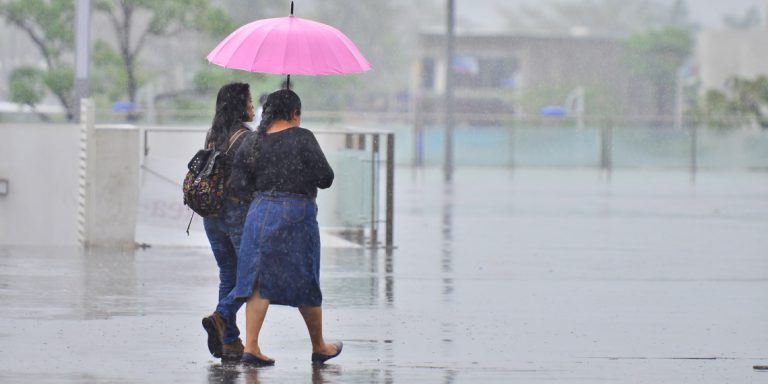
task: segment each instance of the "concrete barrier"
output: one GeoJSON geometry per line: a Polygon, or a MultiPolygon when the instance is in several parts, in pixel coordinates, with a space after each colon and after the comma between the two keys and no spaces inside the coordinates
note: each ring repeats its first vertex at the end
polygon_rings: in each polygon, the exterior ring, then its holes
{"type": "Polygon", "coordinates": [[[139,131],[136,127],[97,126],[95,132],[95,146],[88,156],[94,156],[92,172],[89,172],[88,183],[92,183],[88,208],[87,206],[88,218],[86,222],[87,234],[85,241],[86,246],[130,248],[135,246],[135,233],[139,195],[139,148],[140,144],[139,131]]]}
{"type": "Polygon", "coordinates": [[[81,146],[81,127],[77,125],[31,124],[0,124],[0,179],[8,181],[8,194],[0,196],[0,245],[91,246],[104,246],[126,248],[135,246],[136,209],[138,200],[139,152],[139,130],[133,127],[96,127],[88,146],[81,146]],[[81,169],[84,165],[86,170],[81,181],[81,169]]]}
{"type": "Polygon", "coordinates": [[[8,194],[0,197],[0,245],[78,245],[77,223],[79,146],[78,141],[79,126],[75,125],[29,124],[2,124],[0,128],[0,179],[8,180],[8,194]]]}

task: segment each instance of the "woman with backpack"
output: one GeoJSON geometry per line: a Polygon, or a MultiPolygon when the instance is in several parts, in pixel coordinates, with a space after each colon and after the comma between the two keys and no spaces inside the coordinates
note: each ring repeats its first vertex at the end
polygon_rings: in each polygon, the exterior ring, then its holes
{"type": "Polygon", "coordinates": [[[334,174],[312,132],[299,126],[301,119],[301,101],[294,91],[283,89],[269,95],[264,105],[263,116],[256,132],[250,134],[236,154],[230,185],[241,194],[253,196],[244,228],[237,269],[237,284],[232,294],[239,299],[246,299],[246,340],[242,362],[255,366],[273,365],[275,361],[262,353],[259,344],[259,335],[269,304],[297,306],[306,324],[312,345],[311,362],[322,363],[341,354],[342,343],[328,343],[324,340],[322,325],[322,296],[319,285],[320,241],[315,199],[318,188],[325,189],[332,185],[334,174]]]}
{"type": "MultiPolygon", "coordinates": [[[[204,216],[204,228],[219,269],[219,283],[218,304],[215,312],[202,320],[202,324],[208,335],[208,348],[212,355],[224,359],[240,359],[243,352],[243,346],[236,323],[236,314],[244,300],[234,300],[228,296],[236,284],[238,251],[239,251],[243,226],[250,201],[246,199],[239,199],[225,184],[221,213],[204,216]]],[[[222,87],[217,94],[215,115],[205,140],[205,148],[214,150],[220,153],[216,161],[216,175],[224,180],[229,180],[234,155],[250,131],[244,124],[253,120],[254,111],[248,83],[231,83],[222,87]]]]}

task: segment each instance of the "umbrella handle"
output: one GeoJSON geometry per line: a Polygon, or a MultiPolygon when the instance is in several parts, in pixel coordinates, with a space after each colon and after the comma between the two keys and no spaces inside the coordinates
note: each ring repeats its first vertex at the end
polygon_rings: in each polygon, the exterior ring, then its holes
{"type": "Polygon", "coordinates": [[[294,3],[293,1],[291,2],[290,15],[294,15],[294,3]]]}

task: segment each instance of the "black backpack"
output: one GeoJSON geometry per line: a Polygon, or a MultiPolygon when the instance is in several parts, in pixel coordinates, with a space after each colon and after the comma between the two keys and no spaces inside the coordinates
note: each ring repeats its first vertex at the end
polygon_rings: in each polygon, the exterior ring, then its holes
{"type": "MultiPolygon", "coordinates": [[[[244,128],[239,130],[230,138],[227,150],[223,152],[213,149],[200,149],[188,163],[188,171],[184,179],[183,190],[184,204],[190,207],[194,212],[203,217],[215,216],[223,212],[225,189],[230,170],[223,166],[221,159],[223,154],[228,154],[236,142],[249,130],[244,128]]],[[[188,225],[187,234],[189,229],[188,225]]]]}

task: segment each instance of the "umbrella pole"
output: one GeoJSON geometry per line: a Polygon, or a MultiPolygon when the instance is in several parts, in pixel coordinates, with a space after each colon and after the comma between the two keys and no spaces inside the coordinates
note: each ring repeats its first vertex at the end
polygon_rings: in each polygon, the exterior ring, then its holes
{"type": "MultiPolygon", "coordinates": [[[[285,90],[286,89],[290,90],[290,74],[287,75],[286,86],[285,90]]],[[[292,17],[294,14],[294,3],[295,2],[291,1],[290,14],[292,17]]]]}
{"type": "MultiPolygon", "coordinates": [[[[285,81],[285,89],[291,89],[291,75],[288,75],[288,77],[285,81]]],[[[293,1],[291,1],[291,16],[293,16],[293,1]]]]}

